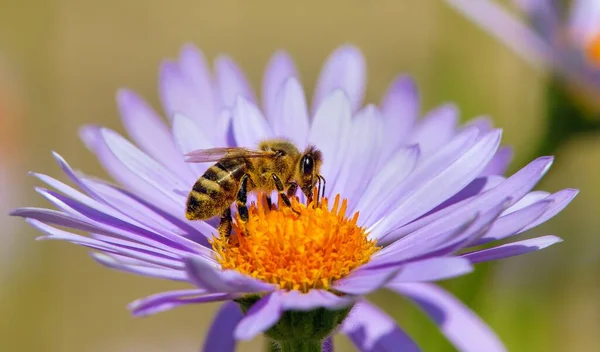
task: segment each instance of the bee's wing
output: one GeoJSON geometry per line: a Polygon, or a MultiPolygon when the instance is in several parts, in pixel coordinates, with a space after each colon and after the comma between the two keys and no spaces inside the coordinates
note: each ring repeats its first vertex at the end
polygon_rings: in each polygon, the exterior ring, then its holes
{"type": "Polygon", "coordinates": [[[185,154],[185,161],[191,163],[215,162],[219,160],[243,157],[246,158],[269,157],[274,157],[276,153],[269,151],[263,151],[255,150],[239,147],[220,147],[216,148],[195,150],[189,153],[185,154]]]}

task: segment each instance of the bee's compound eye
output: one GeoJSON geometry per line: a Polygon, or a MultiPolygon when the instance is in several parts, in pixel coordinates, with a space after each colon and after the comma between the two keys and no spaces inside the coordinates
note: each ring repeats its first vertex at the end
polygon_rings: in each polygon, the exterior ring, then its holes
{"type": "Polygon", "coordinates": [[[314,163],[313,158],[308,156],[304,156],[302,159],[301,164],[301,169],[302,173],[310,175],[312,175],[314,167],[314,163]]]}

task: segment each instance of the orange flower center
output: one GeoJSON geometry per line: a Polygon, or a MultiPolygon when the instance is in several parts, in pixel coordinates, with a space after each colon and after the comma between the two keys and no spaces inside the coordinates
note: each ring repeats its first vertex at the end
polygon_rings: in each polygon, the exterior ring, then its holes
{"type": "Polygon", "coordinates": [[[359,266],[369,261],[373,253],[379,250],[374,240],[369,240],[364,228],[357,226],[358,212],[351,218],[346,217],[347,200],[343,200],[340,207],[340,195],[335,198],[332,210],[329,209],[327,199],[323,199],[320,205],[316,206],[312,203],[307,206],[298,202],[296,198],[292,198],[292,208],[300,214],[283,205],[269,209],[265,201],[261,201],[249,207],[249,219],[247,223],[243,223],[238,216],[235,222],[232,235],[228,237],[213,237],[211,243],[217,254],[217,259],[223,269],[232,269],[269,283],[277,284],[281,289],[307,291],[314,288],[329,289],[334,281],[343,277],[359,266]]]}

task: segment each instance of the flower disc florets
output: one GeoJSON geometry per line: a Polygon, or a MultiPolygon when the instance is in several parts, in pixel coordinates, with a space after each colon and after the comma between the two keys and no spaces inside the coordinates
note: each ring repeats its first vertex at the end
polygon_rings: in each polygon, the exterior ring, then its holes
{"type": "Polygon", "coordinates": [[[232,269],[269,283],[277,284],[281,289],[305,291],[312,289],[329,289],[332,282],[349,274],[352,270],[369,261],[371,257],[378,249],[375,241],[368,239],[365,229],[357,225],[358,212],[351,218],[346,217],[347,200],[340,201],[339,194],[335,199],[333,207],[329,210],[327,198],[318,205],[312,203],[308,205],[300,204],[296,198],[292,199],[292,209],[284,206],[269,208],[266,202],[253,203],[249,209],[249,219],[247,223],[242,222],[238,217],[233,229],[233,234],[228,237],[215,237],[212,242],[213,248],[218,254],[218,260],[223,269],[232,269]]]}

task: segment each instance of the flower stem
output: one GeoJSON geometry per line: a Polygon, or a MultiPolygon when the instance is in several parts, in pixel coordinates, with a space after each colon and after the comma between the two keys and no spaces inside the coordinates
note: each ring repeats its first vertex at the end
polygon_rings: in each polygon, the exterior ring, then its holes
{"type": "Polygon", "coordinates": [[[321,341],[315,340],[289,340],[287,341],[279,341],[280,349],[281,347],[281,352],[321,352],[322,345],[321,341]]]}

